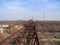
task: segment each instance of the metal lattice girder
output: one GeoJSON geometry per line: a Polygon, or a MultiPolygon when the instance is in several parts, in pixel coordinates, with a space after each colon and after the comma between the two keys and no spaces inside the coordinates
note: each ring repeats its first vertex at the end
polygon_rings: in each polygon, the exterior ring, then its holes
{"type": "Polygon", "coordinates": [[[31,20],[24,26],[26,27],[28,31],[27,40],[27,45],[31,45],[29,44],[34,45],[40,45],[39,42],[36,30],[35,23],[35,22],[31,20]],[[31,41],[32,39],[32,43],[30,43],[31,41]],[[32,36],[32,37],[31,38],[31,36],[32,36]]]}

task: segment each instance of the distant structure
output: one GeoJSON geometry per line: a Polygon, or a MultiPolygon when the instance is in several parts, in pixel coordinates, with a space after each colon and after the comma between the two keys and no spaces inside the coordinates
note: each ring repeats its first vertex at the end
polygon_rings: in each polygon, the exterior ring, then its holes
{"type": "Polygon", "coordinates": [[[1,37],[4,33],[4,29],[2,28],[0,28],[0,35],[1,37]]]}
{"type": "Polygon", "coordinates": [[[0,24],[0,36],[4,35],[4,30],[8,30],[9,26],[10,25],[0,24]]]}
{"type": "Polygon", "coordinates": [[[0,28],[6,28],[10,26],[7,24],[0,24],[0,28]]]}

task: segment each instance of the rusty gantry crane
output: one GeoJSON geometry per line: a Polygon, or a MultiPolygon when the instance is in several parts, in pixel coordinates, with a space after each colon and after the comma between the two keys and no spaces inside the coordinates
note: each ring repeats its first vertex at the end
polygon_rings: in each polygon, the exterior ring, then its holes
{"type": "Polygon", "coordinates": [[[35,22],[31,20],[29,21],[25,24],[24,23],[24,27],[13,34],[5,39],[6,40],[2,41],[1,45],[40,45],[39,42],[36,29],[35,24],[35,22]]]}

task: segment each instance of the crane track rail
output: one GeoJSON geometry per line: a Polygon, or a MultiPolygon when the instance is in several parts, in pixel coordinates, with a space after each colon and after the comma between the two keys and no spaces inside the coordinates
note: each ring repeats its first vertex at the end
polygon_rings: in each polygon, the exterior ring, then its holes
{"type": "Polygon", "coordinates": [[[25,32],[25,28],[24,27],[22,28],[10,36],[6,38],[6,39],[1,42],[1,45],[15,45],[13,43],[15,42],[16,45],[17,43],[20,39],[21,38],[23,37],[22,32],[24,33],[25,32]]]}

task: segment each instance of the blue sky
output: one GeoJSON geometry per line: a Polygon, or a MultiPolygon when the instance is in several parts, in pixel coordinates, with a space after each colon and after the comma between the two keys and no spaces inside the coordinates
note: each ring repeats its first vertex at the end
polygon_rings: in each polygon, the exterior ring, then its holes
{"type": "Polygon", "coordinates": [[[22,20],[27,19],[31,19],[32,18],[36,19],[41,20],[43,19],[43,13],[44,11],[44,16],[45,18],[44,19],[47,20],[60,20],[60,0],[0,0],[0,20],[15,20],[24,19],[22,20]]]}

